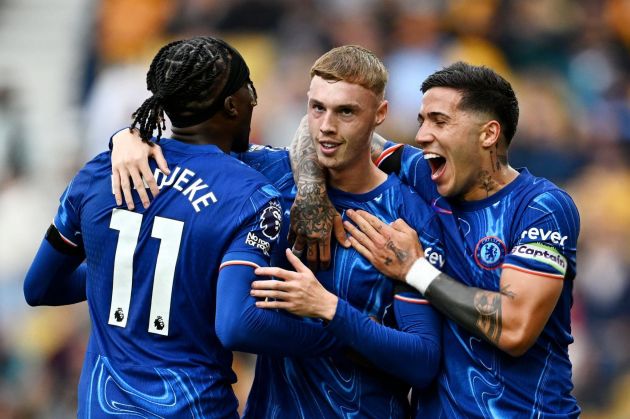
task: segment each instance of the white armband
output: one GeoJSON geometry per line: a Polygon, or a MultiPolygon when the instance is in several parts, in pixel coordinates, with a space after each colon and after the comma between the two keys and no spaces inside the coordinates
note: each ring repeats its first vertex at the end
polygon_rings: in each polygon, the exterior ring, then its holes
{"type": "Polygon", "coordinates": [[[405,280],[408,284],[424,294],[429,285],[437,278],[441,271],[436,268],[428,262],[426,258],[423,257],[416,260],[411,267],[405,278],[405,280]]]}

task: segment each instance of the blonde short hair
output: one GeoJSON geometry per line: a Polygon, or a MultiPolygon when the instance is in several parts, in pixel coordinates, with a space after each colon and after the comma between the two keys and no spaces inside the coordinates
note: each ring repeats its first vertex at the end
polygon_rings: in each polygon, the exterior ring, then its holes
{"type": "Polygon", "coordinates": [[[382,61],[373,53],[365,48],[354,45],[347,45],[332,49],[317,59],[311,68],[310,73],[311,78],[318,76],[326,80],[341,81],[359,85],[371,91],[379,98],[383,99],[388,78],[388,73],[382,61]]]}

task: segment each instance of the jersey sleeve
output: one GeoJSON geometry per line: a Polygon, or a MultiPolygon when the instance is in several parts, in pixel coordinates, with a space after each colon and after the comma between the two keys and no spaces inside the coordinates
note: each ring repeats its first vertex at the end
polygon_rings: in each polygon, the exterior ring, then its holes
{"type": "Polygon", "coordinates": [[[57,213],[53,219],[53,223],[62,239],[71,247],[82,247],[81,225],[80,212],[85,191],[89,188],[92,181],[91,168],[94,164],[94,160],[77,173],[61,196],[57,213]]]}
{"type": "Polygon", "coordinates": [[[238,153],[235,157],[255,170],[262,174],[275,186],[280,189],[290,182],[292,182],[293,176],[291,168],[289,153],[288,149],[284,148],[278,148],[251,144],[247,152],[242,153],[238,153]]]}
{"type": "Polygon", "coordinates": [[[384,150],[376,162],[377,166],[387,173],[396,173],[402,182],[413,188],[425,201],[430,202],[435,195],[435,186],[431,180],[431,171],[425,159],[421,149],[405,144],[405,145],[387,141],[385,145],[384,150]]]}
{"type": "Polygon", "coordinates": [[[240,225],[235,234],[223,257],[221,267],[236,264],[244,264],[252,266],[268,266],[270,258],[274,248],[278,243],[282,224],[282,209],[277,190],[270,185],[264,185],[253,193],[244,203],[240,214],[235,215],[240,225]]]}
{"type": "Polygon", "coordinates": [[[262,279],[254,274],[254,267],[239,265],[229,265],[222,268],[219,276],[217,290],[217,309],[215,326],[217,335],[225,347],[232,350],[275,356],[305,357],[330,355],[338,351],[341,346],[338,340],[325,330],[321,321],[308,321],[281,310],[272,310],[262,309],[255,306],[256,299],[250,295],[253,280],[262,279]]]}
{"type": "Polygon", "coordinates": [[[399,330],[378,323],[343,300],[339,299],[335,315],[327,328],[343,343],[354,349],[382,370],[402,379],[415,387],[424,387],[434,378],[438,370],[441,350],[440,325],[439,316],[426,301],[420,301],[417,294],[408,300],[402,295],[394,300],[394,308],[399,330]]]}
{"type": "Polygon", "coordinates": [[[505,258],[502,268],[515,269],[537,275],[560,279],[575,277],[576,248],[579,231],[579,216],[576,206],[568,195],[560,190],[552,190],[540,194],[531,200],[519,219],[509,254],[505,258]]]}
{"type": "Polygon", "coordinates": [[[434,266],[438,269],[442,270],[446,262],[447,255],[445,251],[442,229],[439,223],[437,215],[421,197],[412,191],[407,190],[403,190],[404,198],[404,207],[401,216],[407,224],[417,232],[420,243],[424,251],[424,257],[434,266]]]}

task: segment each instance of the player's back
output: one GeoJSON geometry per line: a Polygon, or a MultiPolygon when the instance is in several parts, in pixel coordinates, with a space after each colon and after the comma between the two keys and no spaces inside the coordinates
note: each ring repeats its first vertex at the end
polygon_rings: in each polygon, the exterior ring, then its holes
{"type": "Polygon", "coordinates": [[[160,193],[148,209],[134,212],[116,207],[111,192],[109,153],[102,154],[89,163],[74,180],[62,200],[67,199],[79,215],[88,266],[87,292],[92,328],[80,385],[79,416],[96,417],[107,414],[126,414],[147,417],[236,417],[237,403],[230,386],[236,379],[231,369],[232,354],[222,347],[216,336],[214,327],[216,282],[221,262],[231,258],[256,260],[259,249],[252,253],[242,234],[242,226],[254,217],[258,208],[275,196],[275,192],[258,173],[212,146],[195,146],[164,139],[161,144],[171,169],[169,177],[156,172],[160,193]]]}

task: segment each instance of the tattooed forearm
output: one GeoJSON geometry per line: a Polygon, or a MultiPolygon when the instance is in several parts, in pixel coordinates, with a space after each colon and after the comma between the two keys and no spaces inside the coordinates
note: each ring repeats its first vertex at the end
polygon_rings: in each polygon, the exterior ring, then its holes
{"type": "Polygon", "coordinates": [[[473,334],[484,339],[493,345],[498,346],[502,331],[502,297],[515,298],[515,294],[505,287],[499,292],[494,292],[467,286],[442,273],[430,285],[424,295],[437,309],[473,334]]]}
{"type": "Polygon", "coordinates": [[[325,173],[318,161],[316,151],[313,144],[308,127],[308,120],[305,115],[301,121],[290,146],[290,160],[293,173],[296,184],[303,182],[312,182],[325,184],[325,173]]]}
{"type": "Polygon", "coordinates": [[[500,294],[486,291],[480,291],[475,294],[473,299],[474,307],[478,314],[476,324],[477,329],[489,340],[497,345],[501,334],[502,325],[501,308],[501,298],[500,294]]]}
{"type": "Polygon", "coordinates": [[[336,210],[329,200],[327,194],[325,184],[301,181],[297,188],[298,190],[291,210],[290,219],[292,227],[297,234],[307,236],[311,239],[315,239],[329,235],[332,228],[332,220],[336,214],[336,210]]]}
{"type": "Polygon", "coordinates": [[[383,137],[378,134],[375,131],[372,137],[371,150],[371,157],[374,162],[380,157],[384,150],[386,141],[383,137]]]}

